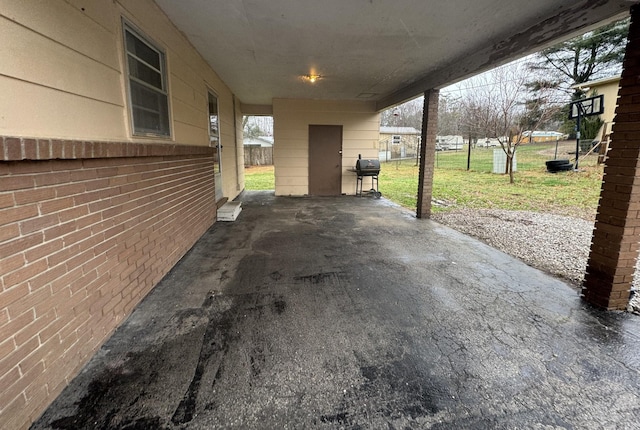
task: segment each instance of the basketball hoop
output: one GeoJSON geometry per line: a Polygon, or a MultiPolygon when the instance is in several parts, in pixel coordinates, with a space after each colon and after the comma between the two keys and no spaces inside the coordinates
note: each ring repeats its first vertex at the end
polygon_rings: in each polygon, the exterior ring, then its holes
{"type": "Polygon", "coordinates": [[[576,119],[576,156],[574,170],[578,170],[580,133],[580,123],[581,117],[588,116],[599,115],[604,112],[604,96],[602,95],[595,96],[575,101],[570,103],[569,119],[576,119]]]}
{"type": "Polygon", "coordinates": [[[575,101],[570,103],[570,108],[569,119],[575,119],[579,116],[589,116],[602,114],[604,111],[604,96],[602,95],[592,97],[583,99],[575,101]]]}

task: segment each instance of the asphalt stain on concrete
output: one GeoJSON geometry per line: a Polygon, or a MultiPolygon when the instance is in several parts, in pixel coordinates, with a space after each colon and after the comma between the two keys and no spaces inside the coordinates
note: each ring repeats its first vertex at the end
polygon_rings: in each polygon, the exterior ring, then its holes
{"type": "MultiPolygon", "coordinates": [[[[195,371],[190,384],[183,398],[180,402],[171,419],[174,424],[182,424],[190,422],[193,418],[195,413],[197,399],[201,386],[202,377],[212,358],[216,355],[224,355],[228,350],[230,329],[233,323],[233,319],[229,312],[225,312],[220,319],[211,319],[205,331],[199,356],[195,371]]],[[[219,365],[216,374],[216,381],[219,377],[221,369],[219,365]]],[[[207,307],[206,301],[203,307],[207,307]]]]}
{"type": "Polygon", "coordinates": [[[55,420],[50,423],[51,428],[59,430],[94,429],[106,430],[117,429],[147,430],[156,429],[162,430],[167,429],[162,423],[159,417],[136,417],[136,414],[129,413],[124,417],[119,407],[126,398],[128,412],[141,410],[137,404],[145,392],[145,388],[155,383],[159,373],[147,370],[157,365],[157,360],[162,358],[152,350],[140,354],[131,354],[128,358],[127,365],[111,369],[106,369],[95,379],[89,384],[87,394],[78,402],[76,414],[55,420]]]}
{"type": "Polygon", "coordinates": [[[380,364],[365,364],[360,367],[362,383],[358,386],[346,392],[344,399],[333,414],[322,415],[318,421],[352,429],[358,429],[362,428],[359,422],[364,417],[383,417],[387,423],[401,421],[415,424],[417,419],[430,417],[438,413],[445,405],[449,396],[444,385],[425,375],[420,360],[407,354],[401,358],[380,364]],[[366,405],[362,405],[362,399],[368,399],[366,405]]]}
{"type": "MultiPolygon", "coordinates": [[[[222,313],[215,303],[217,296],[210,292],[200,308],[186,310],[171,321],[177,326],[186,325],[192,329],[181,334],[181,330],[170,330],[179,333],[175,338],[165,340],[144,350],[126,353],[124,357],[113,357],[110,362],[89,384],[83,397],[77,402],[74,414],[53,420],[49,424],[50,428],[58,430],[92,429],[109,430],[121,429],[136,430],[163,430],[182,428],[194,419],[205,375],[209,375],[205,390],[211,390],[223,375],[224,363],[230,346],[241,335],[237,330],[237,321],[250,314],[259,319],[266,309],[271,315],[281,315],[286,312],[287,303],[282,296],[271,294],[242,294],[231,298],[233,305],[222,313]],[[188,358],[189,352],[180,349],[192,344],[191,353],[197,352],[197,337],[201,338],[198,357],[190,380],[183,396],[174,402],[175,409],[169,418],[153,415],[145,405],[158,398],[176,397],[158,388],[169,384],[166,380],[168,373],[183,378],[188,365],[179,361],[188,358]],[[196,322],[204,318],[205,323],[199,326],[196,322]]],[[[248,358],[251,378],[257,378],[263,370],[267,352],[264,346],[254,345],[250,350],[248,358]]],[[[215,402],[208,402],[204,409],[211,410],[216,408],[215,402]]]]}
{"type": "Polygon", "coordinates": [[[280,299],[275,301],[274,300],[273,307],[274,309],[277,314],[282,314],[286,311],[287,305],[286,301],[280,299]]]}
{"type": "Polygon", "coordinates": [[[294,280],[304,283],[313,284],[322,284],[329,280],[336,279],[334,278],[339,278],[339,273],[333,272],[321,272],[316,274],[301,276],[294,277],[294,280]]]}

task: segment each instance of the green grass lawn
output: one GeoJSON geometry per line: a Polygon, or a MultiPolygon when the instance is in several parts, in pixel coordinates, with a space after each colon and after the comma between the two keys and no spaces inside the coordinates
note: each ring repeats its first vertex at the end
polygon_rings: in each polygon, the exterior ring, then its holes
{"type": "MultiPolygon", "coordinates": [[[[583,216],[595,213],[600,191],[602,175],[602,166],[597,166],[595,154],[580,162],[580,171],[572,172],[547,173],[544,162],[553,158],[553,146],[545,145],[523,145],[518,150],[516,159],[518,170],[515,174],[515,183],[510,185],[508,175],[490,173],[493,154],[493,149],[476,150],[472,156],[471,171],[466,170],[467,155],[465,151],[437,153],[437,161],[434,175],[433,198],[445,202],[446,206],[435,206],[433,211],[444,211],[460,207],[471,208],[486,208],[548,212],[583,216]]],[[[414,160],[406,160],[402,162],[383,163],[380,176],[380,190],[385,197],[411,209],[415,209],[417,200],[418,169],[414,160]]],[[[559,158],[571,158],[566,153],[559,158]]]]}
{"type": "MultiPolygon", "coordinates": [[[[547,173],[544,161],[553,159],[555,145],[522,145],[517,151],[517,162],[518,170],[515,174],[515,183],[510,185],[508,175],[490,173],[493,156],[493,149],[476,150],[472,155],[471,171],[466,170],[467,151],[445,151],[437,153],[433,192],[433,199],[444,202],[444,206],[434,206],[434,211],[445,211],[457,208],[486,208],[546,212],[587,217],[595,215],[602,179],[602,166],[597,165],[595,155],[580,161],[580,172],[547,173]]],[[[383,163],[379,180],[379,189],[384,197],[410,209],[416,209],[418,178],[418,167],[413,159],[400,162],[383,163]]],[[[245,186],[247,190],[274,190],[273,166],[257,166],[245,169],[245,186]]],[[[566,151],[572,147],[569,141],[558,158],[571,158],[566,151]]]]}
{"type": "Polygon", "coordinates": [[[272,166],[250,166],[245,168],[245,190],[275,190],[274,167],[272,166]]]}

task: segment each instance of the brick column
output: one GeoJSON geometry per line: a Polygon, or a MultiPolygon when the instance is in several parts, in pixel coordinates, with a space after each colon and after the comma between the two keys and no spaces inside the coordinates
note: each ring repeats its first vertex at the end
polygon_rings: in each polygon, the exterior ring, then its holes
{"type": "Polygon", "coordinates": [[[425,91],[424,98],[423,115],[421,137],[419,178],[417,206],[417,218],[430,218],[435,154],[437,127],[439,92],[436,88],[425,91]]]}
{"type": "MultiPolygon", "coordinates": [[[[624,310],[628,304],[636,260],[638,256],[640,227],[640,78],[640,8],[634,5],[631,10],[631,23],[618,96],[615,120],[610,147],[607,157],[598,209],[587,268],[582,291],[584,300],[596,306],[610,310],[624,310]]],[[[615,103],[611,100],[605,103],[615,103]]]]}

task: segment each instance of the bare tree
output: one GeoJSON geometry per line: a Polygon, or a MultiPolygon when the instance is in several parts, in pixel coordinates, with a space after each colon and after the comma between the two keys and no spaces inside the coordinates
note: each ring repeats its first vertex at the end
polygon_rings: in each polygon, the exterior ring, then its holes
{"type": "Polygon", "coordinates": [[[419,130],[421,129],[422,117],[423,98],[422,96],[404,103],[385,110],[381,112],[380,121],[382,126],[395,126],[412,127],[419,130]]]}
{"type": "Polygon", "coordinates": [[[506,156],[505,174],[508,174],[510,183],[514,183],[513,161],[518,147],[528,139],[524,132],[533,130],[553,116],[561,106],[555,99],[557,92],[551,89],[539,88],[534,93],[530,91],[531,74],[522,63],[517,62],[493,70],[466,81],[463,85],[465,94],[462,101],[462,124],[474,136],[497,139],[506,156]]]}
{"type": "Polygon", "coordinates": [[[460,125],[461,117],[460,100],[451,94],[441,93],[439,98],[438,115],[438,135],[457,135],[461,133],[460,125]]]}
{"type": "Polygon", "coordinates": [[[242,124],[243,128],[243,133],[245,137],[249,137],[254,138],[260,136],[273,136],[273,118],[270,116],[243,116],[242,124]]]}
{"type": "MultiPolygon", "coordinates": [[[[422,123],[423,95],[419,97],[381,112],[380,123],[384,126],[395,126],[412,127],[420,131],[422,123]]],[[[459,100],[450,94],[445,93],[440,95],[438,113],[438,135],[449,135],[458,134],[460,126],[460,109],[459,100]]]]}

